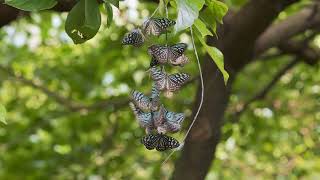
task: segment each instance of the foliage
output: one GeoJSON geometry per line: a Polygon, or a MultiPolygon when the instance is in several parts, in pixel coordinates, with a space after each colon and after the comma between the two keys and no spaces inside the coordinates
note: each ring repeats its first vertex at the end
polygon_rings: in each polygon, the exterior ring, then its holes
{"type": "MultiPolygon", "coordinates": [[[[52,12],[31,13],[29,18],[22,18],[0,30],[0,66],[11,67],[17,76],[22,76],[46,87],[53,92],[67,98],[68,102],[90,106],[97,102],[101,103],[91,109],[71,110],[67,104],[56,101],[55,97],[16,79],[0,69],[0,102],[7,110],[6,119],[8,124],[0,127],[0,179],[152,179],[160,177],[169,177],[174,165],[172,160],[161,168],[161,163],[167,154],[146,150],[139,142],[144,133],[138,126],[126,103],[119,105],[111,104],[126,99],[131,89],[138,89],[148,93],[151,82],[147,73],[143,70],[148,68],[150,59],[145,45],[138,51],[134,48],[120,46],[121,39],[125,33],[143,22],[152,12],[156,8],[154,3],[129,4],[126,2],[121,5],[118,13],[113,16],[113,23],[109,26],[109,12],[101,11],[101,22],[100,32],[86,43],[75,46],[65,32],[64,24],[67,18],[67,13],[59,14],[52,12]]],[[[301,64],[281,79],[265,101],[254,102],[243,115],[238,125],[228,122],[224,125],[222,141],[217,150],[217,158],[208,175],[207,179],[246,179],[250,177],[257,179],[319,179],[320,164],[319,139],[320,128],[319,99],[320,88],[318,84],[320,75],[319,67],[312,68],[301,64]]],[[[279,67],[291,57],[279,57],[282,59],[266,62],[256,62],[247,67],[236,79],[231,98],[231,105],[227,113],[227,119],[233,114],[237,106],[248,99],[269,80],[279,67]]],[[[219,19],[207,18],[206,13],[213,13],[207,9],[200,12],[193,26],[201,59],[206,51],[211,52],[217,65],[222,63],[222,54],[215,48],[205,44],[205,37],[213,35],[219,19]]],[[[183,112],[190,116],[197,87],[196,81],[183,88],[173,99],[163,99],[165,105],[172,111],[183,112]]],[[[191,61],[184,70],[196,78],[198,74],[192,49],[188,49],[187,54],[191,61]]],[[[183,31],[169,38],[169,43],[181,41],[191,44],[189,35],[183,31]]],[[[176,9],[170,7],[169,16],[174,18],[177,14],[176,9]]],[[[185,132],[172,135],[180,141],[185,132]]],[[[166,42],[163,36],[160,43],[166,42]]],[[[81,25],[85,25],[86,21],[81,21],[81,25]]],[[[315,41],[314,45],[320,46],[315,41]]],[[[170,72],[175,70],[165,69],[170,72]]],[[[231,0],[228,4],[233,5],[231,0]]]]}

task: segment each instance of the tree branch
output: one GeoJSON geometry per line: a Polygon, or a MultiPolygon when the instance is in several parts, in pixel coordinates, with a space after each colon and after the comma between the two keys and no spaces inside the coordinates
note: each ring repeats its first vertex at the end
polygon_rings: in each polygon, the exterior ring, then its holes
{"type": "Polygon", "coordinates": [[[72,100],[62,96],[50,90],[46,87],[37,82],[30,80],[29,80],[24,77],[13,72],[14,71],[10,68],[2,66],[0,66],[0,69],[11,77],[20,82],[24,84],[32,87],[39,90],[45,94],[49,97],[53,99],[58,103],[66,107],[70,110],[75,112],[76,111],[84,111],[86,112],[96,110],[101,110],[105,109],[109,107],[120,108],[125,106],[129,103],[129,99],[127,98],[107,99],[94,103],[90,105],[86,105],[79,103],[76,102],[72,100]]]}
{"type": "Polygon", "coordinates": [[[305,8],[293,15],[280,22],[273,24],[256,40],[254,54],[256,57],[261,54],[269,48],[277,46],[282,42],[286,41],[292,37],[311,28],[315,28],[319,27],[320,23],[320,9],[319,2],[315,2],[312,6],[309,6],[305,8]]]}

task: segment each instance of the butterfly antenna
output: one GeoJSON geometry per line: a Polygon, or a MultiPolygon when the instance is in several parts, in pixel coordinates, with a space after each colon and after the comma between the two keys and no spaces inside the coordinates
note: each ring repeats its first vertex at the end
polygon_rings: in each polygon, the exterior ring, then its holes
{"type": "MultiPolygon", "coordinates": [[[[204,94],[204,85],[203,76],[201,68],[201,66],[197,51],[195,44],[192,28],[193,27],[190,27],[190,31],[191,35],[192,43],[194,50],[194,51],[197,61],[200,76],[201,88],[201,97],[199,106],[191,124],[190,125],[183,139],[181,144],[184,145],[185,141],[193,126],[195,122],[196,121],[201,109],[203,104],[204,94]]],[[[177,148],[179,149],[176,149],[169,154],[167,158],[163,161],[162,165],[166,163],[171,156],[172,156],[174,152],[181,149],[182,148],[177,148]]]]}

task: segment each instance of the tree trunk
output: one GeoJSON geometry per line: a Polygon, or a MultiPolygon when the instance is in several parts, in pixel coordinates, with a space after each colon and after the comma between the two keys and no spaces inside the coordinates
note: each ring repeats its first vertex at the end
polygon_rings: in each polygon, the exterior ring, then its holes
{"type": "MultiPolygon", "coordinates": [[[[255,43],[258,38],[267,28],[285,7],[297,1],[298,0],[251,0],[238,12],[233,15],[230,13],[226,16],[223,27],[219,31],[219,40],[215,42],[211,37],[209,44],[213,44],[221,50],[225,57],[225,65],[230,75],[230,79],[226,88],[220,72],[216,78],[216,67],[208,55],[205,58],[205,62],[202,69],[204,74],[205,88],[203,107],[195,124],[187,138],[180,158],[176,163],[175,169],[172,178],[176,180],[199,180],[204,179],[214,158],[216,147],[219,142],[224,113],[227,106],[233,81],[237,73],[247,64],[252,61],[254,51],[255,43]]],[[[194,109],[195,112],[200,101],[200,88],[198,88],[197,98],[194,109]]]]}

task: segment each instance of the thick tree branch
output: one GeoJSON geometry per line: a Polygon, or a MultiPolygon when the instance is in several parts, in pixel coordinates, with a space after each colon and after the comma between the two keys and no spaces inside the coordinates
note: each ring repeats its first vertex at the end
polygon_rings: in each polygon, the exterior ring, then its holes
{"type": "MultiPolygon", "coordinates": [[[[218,47],[223,53],[225,57],[225,64],[227,69],[231,76],[226,88],[222,78],[215,78],[216,67],[209,56],[205,57],[203,68],[205,87],[205,97],[202,109],[197,120],[186,141],[180,158],[176,163],[176,168],[173,174],[173,179],[182,180],[195,180],[204,179],[214,158],[215,150],[220,138],[220,130],[223,120],[224,112],[227,106],[231,88],[234,77],[244,66],[252,60],[254,47],[256,40],[265,30],[285,7],[297,1],[298,0],[251,0],[237,13],[233,15],[229,14],[225,19],[223,27],[218,30],[219,36],[218,40],[209,39],[210,43],[218,47]]],[[[199,86],[196,102],[194,108],[196,110],[198,106],[200,98],[200,88],[199,86]]]]}
{"type": "Polygon", "coordinates": [[[269,48],[277,46],[282,42],[286,41],[292,37],[311,28],[318,28],[320,24],[320,9],[319,2],[317,2],[313,5],[305,8],[293,15],[280,22],[276,23],[268,28],[257,40],[255,46],[254,54],[257,56],[261,54],[269,48]]]}

